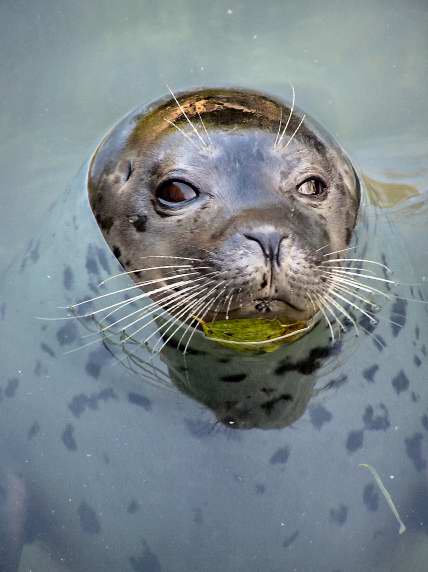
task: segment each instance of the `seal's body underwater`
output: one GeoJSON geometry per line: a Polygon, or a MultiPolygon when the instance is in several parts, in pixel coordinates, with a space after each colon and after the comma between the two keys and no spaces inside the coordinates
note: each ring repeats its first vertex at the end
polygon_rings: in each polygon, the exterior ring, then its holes
{"type": "MultiPolygon", "coordinates": [[[[356,572],[364,569],[405,571],[426,569],[416,549],[427,528],[425,499],[426,435],[426,387],[422,364],[426,353],[425,309],[400,299],[387,300],[377,316],[385,318],[376,328],[365,315],[357,314],[356,324],[372,334],[331,344],[329,324],[324,318],[305,336],[271,354],[242,354],[208,341],[196,329],[184,360],[177,346],[183,331],[173,332],[188,316],[183,309],[202,315],[213,292],[224,304],[206,311],[235,317],[277,316],[284,320],[311,318],[324,299],[326,316],[333,302],[323,297],[332,279],[324,270],[321,255],[352,246],[353,258],[371,258],[389,265],[399,251],[379,221],[375,240],[361,210],[358,186],[352,167],[337,145],[313,124],[297,112],[286,125],[292,107],[260,94],[221,90],[178,96],[182,110],[172,97],[131,114],[108,135],[70,189],[56,203],[40,239],[32,242],[24,256],[10,267],[3,280],[2,339],[0,507],[0,571],[18,571],[21,551],[36,571],[31,544],[36,543],[68,571],[246,571],[295,569],[356,572]],[[188,288],[201,284],[207,291],[188,290],[186,306],[170,307],[174,325],[166,335],[154,322],[138,335],[120,323],[107,330],[102,318],[113,310],[141,312],[140,303],[150,304],[135,285],[142,281],[146,290],[166,288],[150,296],[164,306],[170,270],[175,283],[178,269],[183,275],[192,272],[188,288]],[[372,464],[383,478],[407,527],[398,547],[396,520],[369,475],[357,467],[360,462],[372,464]],[[75,313],[94,316],[80,321],[104,341],[97,345],[76,319],[41,321],[35,318],[53,316],[55,306],[74,306],[75,313]],[[174,334],[160,354],[146,352],[143,342],[153,333],[152,343],[174,334]],[[194,258],[187,268],[165,268],[172,256],[194,258]],[[197,107],[207,133],[191,108],[198,100],[208,101],[211,93],[213,104],[197,107]],[[206,149],[185,119],[183,109],[205,139],[206,149]],[[277,430],[298,419],[294,431],[277,430]],[[232,109],[227,110],[227,93],[234,93],[232,109]],[[216,420],[239,429],[223,431],[216,420]],[[124,270],[131,273],[98,285],[124,270]],[[188,305],[193,292],[201,307],[188,305]],[[79,352],[64,353],[88,342],[79,352]],[[175,385],[196,400],[174,390],[175,385]]],[[[112,314],[107,325],[123,315],[112,314]]]]}

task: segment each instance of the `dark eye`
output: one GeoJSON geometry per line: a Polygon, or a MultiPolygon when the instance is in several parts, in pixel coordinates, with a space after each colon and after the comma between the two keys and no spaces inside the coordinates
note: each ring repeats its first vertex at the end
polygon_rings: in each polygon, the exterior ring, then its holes
{"type": "Polygon", "coordinates": [[[311,178],[306,180],[297,187],[297,191],[301,194],[307,196],[316,196],[318,197],[322,195],[326,192],[327,186],[321,179],[317,178],[311,178]]]}
{"type": "Polygon", "coordinates": [[[190,185],[181,181],[170,180],[161,184],[156,191],[156,197],[160,205],[171,208],[180,207],[196,198],[198,196],[198,192],[190,185]]]}

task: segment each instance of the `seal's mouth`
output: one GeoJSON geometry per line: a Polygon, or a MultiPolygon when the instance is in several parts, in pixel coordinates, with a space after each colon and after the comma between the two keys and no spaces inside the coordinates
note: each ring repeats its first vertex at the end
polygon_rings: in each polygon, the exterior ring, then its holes
{"type": "Polygon", "coordinates": [[[287,308],[291,308],[297,312],[304,312],[305,310],[294,305],[289,300],[274,298],[264,297],[266,298],[260,298],[255,300],[254,308],[257,312],[264,313],[280,313],[284,312],[287,308]]]}

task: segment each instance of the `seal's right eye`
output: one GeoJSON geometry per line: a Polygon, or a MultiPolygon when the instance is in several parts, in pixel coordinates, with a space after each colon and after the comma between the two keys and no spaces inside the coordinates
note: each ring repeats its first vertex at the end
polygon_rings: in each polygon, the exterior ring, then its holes
{"type": "Polygon", "coordinates": [[[170,180],[161,184],[157,189],[155,194],[159,205],[169,208],[174,208],[181,207],[198,197],[198,192],[190,185],[182,181],[170,180]]]}

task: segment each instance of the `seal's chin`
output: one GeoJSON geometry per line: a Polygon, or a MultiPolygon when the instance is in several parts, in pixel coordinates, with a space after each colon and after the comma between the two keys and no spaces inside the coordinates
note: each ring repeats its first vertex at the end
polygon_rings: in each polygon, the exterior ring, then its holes
{"type": "MultiPolygon", "coordinates": [[[[307,320],[311,318],[314,312],[307,308],[300,308],[294,305],[290,302],[283,299],[267,298],[258,298],[241,305],[243,306],[230,308],[227,314],[227,318],[231,319],[248,318],[255,318],[276,319],[285,324],[297,321],[307,320]]],[[[226,319],[226,313],[223,308],[222,311],[217,313],[214,320],[221,320],[226,319]]],[[[205,319],[209,321],[215,316],[208,316],[205,319]]]]}

